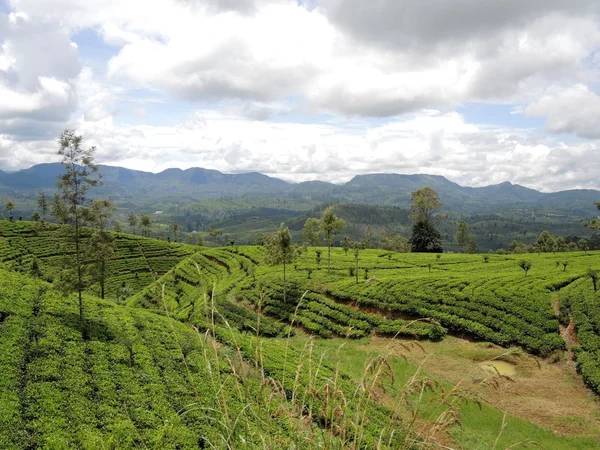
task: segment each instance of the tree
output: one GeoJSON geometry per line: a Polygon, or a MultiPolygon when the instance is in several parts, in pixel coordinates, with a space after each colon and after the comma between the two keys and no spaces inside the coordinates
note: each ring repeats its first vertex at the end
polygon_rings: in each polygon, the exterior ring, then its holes
{"type": "Polygon", "coordinates": [[[113,225],[113,229],[116,233],[120,233],[122,232],[122,228],[120,223],[118,220],[114,220],[113,225]]]}
{"type": "Polygon", "coordinates": [[[152,221],[149,215],[143,212],[140,216],[140,224],[144,229],[144,235],[145,237],[149,237],[150,228],[152,224],[152,221]]]}
{"type": "Polygon", "coordinates": [[[48,208],[48,200],[46,195],[45,192],[41,191],[38,196],[37,205],[38,203],[38,208],[40,209],[41,215],[44,221],[46,220],[46,216],[48,208]]]}
{"type": "Polygon", "coordinates": [[[90,275],[92,280],[99,283],[100,287],[100,296],[103,300],[105,296],[106,264],[114,257],[115,251],[115,245],[113,236],[106,231],[111,217],[116,209],[114,205],[107,200],[95,200],[92,205],[87,211],[87,220],[94,225],[95,229],[91,236],[88,251],[88,259],[93,261],[90,271],[90,275]]]}
{"type": "Polygon", "coordinates": [[[320,220],[316,218],[307,218],[304,224],[301,235],[304,244],[308,246],[318,246],[321,241],[320,220]]]}
{"type": "Polygon", "coordinates": [[[457,224],[457,229],[454,238],[457,244],[460,248],[464,250],[468,243],[469,234],[468,231],[468,226],[467,222],[463,221],[459,221],[457,224]]]}
{"type": "Polygon", "coordinates": [[[84,254],[83,241],[81,237],[81,227],[85,225],[84,207],[87,201],[87,194],[90,188],[100,184],[100,178],[97,167],[94,162],[95,147],[90,147],[86,149],[82,148],[83,137],[77,134],[75,130],[67,129],[61,135],[58,140],[59,146],[58,154],[63,158],[62,163],[65,169],[65,173],[59,176],[57,186],[60,192],[60,199],[64,206],[64,217],[72,226],[65,229],[67,241],[71,242],[75,250],[74,255],[68,255],[62,259],[62,269],[65,276],[61,277],[61,285],[64,293],[76,291],[78,295],[80,327],[84,338],[86,333],[85,327],[82,294],[85,287],[84,280],[84,254]]]}
{"type": "Polygon", "coordinates": [[[442,204],[439,199],[437,192],[432,188],[427,186],[412,193],[411,198],[412,202],[411,209],[411,217],[415,222],[412,229],[411,240],[411,251],[416,252],[427,252],[442,253],[443,249],[441,235],[435,228],[431,222],[434,213],[442,204]]]}
{"type": "Polygon", "coordinates": [[[386,234],[382,234],[381,240],[382,248],[389,251],[400,252],[409,252],[411,247],[408,239],[398,234],[393,234],[388,237],[386,234]]]}
{"type": "Polygon", "coordinates": [[[532,262],[528,260],[519,260],[517,264],[518,264],[518,266],[524,270],[526,276],[532,265],[532,262]]]}
{"type": "Polygon", "coordinates": [[[433,214],[442,204],[436,191],[430,187],[427,186],[411,193],[411,199],[412,203],[411,210],[411,218],[416,222],[423,222],[428,223],[433,216],[433,214]]]}
{"type": "Polygon", "coordinates": [[[202,236],[203,235],[198,234],[196,238],[196,245],[200,247],[204,246],[204,240],[202,236]]]}
{"type": "Polygon", "coordinates": [[[320,228],[323,235],[324,235],[328,245],[328,271],[330,271],[331,255],[331,248],[333,244],[333,240],[334,236],[340,232],[345,226],[345,222],[334,214],[332,207],[328,207],[324,212],[322,218],[320,222],[320,228]]]}
{"type": "Polygon", "coordinates": [[[362,242],[353,242],[352,246],[355,260],[355,269],[354,273],[356,278],[356,282],[358,285],[359,273],[359,255],[360,251],[363,247],[363,246],[362,242]]]}
{"type": "Polygon", "coordinates": [[[9,215],[9,217],[12,221],[12,214],[11,216],[12,210],[16,209],[15,208],[15,205],[13,201],[12,200],[8,200],[5,205],[4,208],[8,213],[9,215]]]}
{"type": "MultiPolygon", "coordinates": [[[[588,228],[593,229],[600,229],[600,220],[596,219],[592,219],[594,220],[584,222],[583,225],[588,228]]],[[[600,212],[600,202],[594,202],[595,205],[598,211],[599,210],[600,212]]]]}
{"type": "Polygon", "coordinates": [[[212,241],[217,244],[219,243],[219,239],[222,234],[222,231],[218,229],[213,229],[209,230],[208,234],[212,241]]]}
{"type": "Polygon", "coordinates": [[[297,248],[292,242],[292,238],[288,228],[282,223],[279,230],[267,238],[265,257],[265,263],[271,265],[283,264],[283,272],[284,284],[283,301],[286,302],[287,281],[286,276],[286,268],[287,264],[293,263],[297,257],[297,248]]]}
{"type": "Polygon", "coordinates": [[[586,239],[582,238],[577,242],[577,246],[579,250],[584,251],[587,255],[587,251],[589,250],[588,242],[586,239]]]}
{"type": "Polygon", "coordinates": [[[475,235],[473,234],[469,234],[467,238],[467,253],[472,254],[473,254],[477,253],[478,249],[478,243],[475,235]]]}
{"type": "Polygon", "coordinates": [[[372,226],[368,225],[364,235],[363,236],[362,240],[363,244],[363,248],[372,248],[374,247],[372,226]]]}
{"type": "Polygon", "coordinates": [[[170,228],[170,229],[173,239],[174,242],[177,242],[179,229],[179,224],[175,221],[171,223],[170,228]]]}
{"type": "Polygon", "coordinates": [[[432,253],[442,253],[443,251],[442,240],[441,235],[430,223],[421,221],[413,224],[411,239],[411,252],[432,253]]]}
{"type": "Polygon", "coordinates": [[[33,221],[37,222],[41,220],[41,218],[40,214],[36,211],[32,214],[31,219],[31,221],[33,221]]]}
{"type": "Polygon", "coordinates": [[[51,213],[59,224],[63,224],[67,222],[67,218],[68,214],[67,209],[65,204],[62,200],[58,193],[54,193],[51,202],[51,213]]]}
{"type": "Polygon", "coordinates": [[[348,236],[344,236],[343,240],[342,241],[342,247],[345,254],[347,257],[347,254],[352,245],[352,242],[348,236]]]}
{"type": "Polygon", "coordinates": [[[135,234],[135,228],[138,222],[137,216],[133,213],[130,213],[128,217],[128,223],[132,230],[132,234],[136,235],[135,234]]]}

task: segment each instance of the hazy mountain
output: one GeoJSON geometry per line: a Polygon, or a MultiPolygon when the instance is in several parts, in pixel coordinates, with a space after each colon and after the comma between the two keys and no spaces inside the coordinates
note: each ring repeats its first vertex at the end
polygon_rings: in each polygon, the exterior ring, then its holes
{"type": "MultiPolygon", "coordinates": [[[[499,209],[550,209],[569,214],[594,214],[593,202],[600,200],[600,191],[590,190],[573,190],[551,193],[544,193],[508,182],[477,188],[460,186],[442,176],[432,175],[369,174],[356,176],[346,183],[338,185],[321,181],[312,181],[294,184],[259,173],[225,174],[219,171],[200,168],[180,169],[168,169],[157,174],[118,167],[100,165],[100,171],[103,175],[103,186],[97,189],[97,195],[126,199],[173,199],[200,200],[218,198],[255,198],[259,197],[301,199],[304,204],[316,204],[332,202],[374,204],[406,207],[410,205],[411,192],[428,185],[437,191],[447,210],[470,212],[489,211],[499,209]]],[[[55,189],[58,174],[64,171],[61,163],[49,163],[12,173],[0,172],[0,192],[32,193],[44,189],[55,189]]]]}

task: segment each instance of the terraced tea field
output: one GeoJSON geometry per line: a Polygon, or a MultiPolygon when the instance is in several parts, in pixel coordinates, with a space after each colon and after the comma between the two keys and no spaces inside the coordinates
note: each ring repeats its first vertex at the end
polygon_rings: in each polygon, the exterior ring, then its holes
{"type": "Polygon", "coordinates": [[[572,349],[581,378],[593,392],[600,387],[600,304],[587,273],[590,268],[600,269],[600,252],[520,255],[402,254],[376,250],[361,250],[357,264],[353,254],[333,248],[330,272],[325,257],[318,264],[314,248],[304,251],[294,264],[288,264],[285,284],[282,266],[267,266],[262,247],[201,248],[116,234],[117,255],[110,263],[108,302],[96,299],[92,287],[84,305],[91,338],[83,340],[79,331],[75,301],[61,297],[50,284],[56,272],[57,249],[64,249],[56,226],[0,221],[0,338],[2,354],[0,445],[4,448],[96,448],[99,442],[111,442],[108,448],[182,448],[244,446],[248,448],[418,448],[503,448],[532,439],[549,449],[591,449],[600,446],[600,406],[587,402],[582,382],[557,379],[553,389],[573,392],[571,415],[586,426],[557,425],[561,412],[551,420],[540,414],[535,425],[517,417],[527,411],[508,402],[505,411],[489,389],[505,390],[511,376],[515,395],[524,396],[523,385],[541,398],[550,394],[537,391],[536,381],[570,376],[566,351],[572,349]],[[514,376],[485,372],[478,364],[495,356],[517,368],[514,376]],[[472,402],[465,402],[465,378],[474,390],[487,393],[492,404],[475,414],[472,402]],[[458,373],[449,377],[433,363],[420,363],[415,354],[434,361],[436,349],[445,349],[441,360],[458,373]],[[578,346],[560,337],[568,325],[577,332],[578,346]],[[34,257],[41,263],[42,278],[28,277],[34,257]],[[518,264],[521,259],[531,260],[531,268],[526,274],[518,264]],[[125,285],[129,294],[123,305],[116,301],[125,285]],[[464,365],[470,369],[460,376],[459,353],[464,365]],[[558,316],[553,308],[558,300],[560,310],[558,316]],[[433,373],[421,372],[421,364],[433,373]]]}

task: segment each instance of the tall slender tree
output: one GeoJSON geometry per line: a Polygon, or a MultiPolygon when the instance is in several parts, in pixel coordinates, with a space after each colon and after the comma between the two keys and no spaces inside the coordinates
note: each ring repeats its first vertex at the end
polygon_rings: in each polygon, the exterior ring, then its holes
{"type": "Polygon", "coordinates": [[[48,208],[48,200],[46,195],[45,192],[41,191],[38,196],[37,204],[41,214],[43,220],[45,221],[48,208]]]}
{"type": "Polygon", "coordinates": [[[95,229],[91,236],[88,248],[88,259],[94,263],[90,266],[90,274],[92,280],[99,283],[100,287],[100,296],[103,300],[105,296],[106,264],[114,257],[115,251],[115,245],[113,236],[107,232],[108,225],[113,214],[116,209],[114,205],[107,200],[95,200],[92,205],[87,211],[87,220],[94,225],[95,229]]]}
{"type": "Polygon", "coordinates": [[[287,285],[286,268],[287,264],[293,263],[299,254],[296,247],[292,241],[292,237],[287,226],[282,223],[279,230],[271,235],[266,241],[265,264],[274,265],[283,264],[284,292],[284,304],[286,301],[287,285]]]}
{"type": "Polygon", "coordinates": [[[138,222],[137,216],[133,213],[131,213],[128,217],[128,222],[132,230],[132,234],[136,235],[135,234],[135,228],[138,222]]]}
{"type": "Polygon", "coordinates": [[[178,238],[179,228],[179,224],[175,221],[171,223],[170,228],[171,233],[173,241],[176,242],[177,242],[178,238]]]}
{"type": "Polygon", "coordinates": [[[345,221],[335,216],[334,212],[332,207],[327,207],[324,212],[320,222],[320,227],[321,231],[325,238],[327,242],[328,248],[328,271],[330,271],[331,263],[331,248],[333,244],[333,240],[335,235],[339,233],[345,226],[345,221]]]}
{"type": "Polygon", "coordinates": [[[144,230],[144,236],[149,237],[150,228],[152,224],[152,221],[149,215],[143,212],[140,216],[140,224],[143,228],[144,230]]]}
{"type": "Polygon", "coordinates": [[[84,258],[83,240],[81,234],[81,228],[86,224],[86,216],[84,212],[89,189],[101,183],[97,165],[94,162],[95,147],[83,148],[83,137],[77,134],[75,130],[67,129],[60,136],[58,140],[59,146],[58,154],[63,158],[62,163],[65,169],[65,173],[59,176],[58,186],[60,193],[60,199],[64,205],[65,218],[72,226],[65,229],[67,239],[74,246],[74,254],[63,257],[63,268],[66,276],[61,278],[61,285],[65,292],[77,291],[78,297],[80,326],[84,338],[86,334],[84,315],[82,293],[85,287],[84,280],[85,263],[84,258]]]}
{"type": "Polygon", "coordinates": [[[302,230],[302,237],[303,243],[307,246],[319,246],[321,239],[320,220],[316,218],[307,218],[305,222],[304,226],[302,230]]]}
{"type": "Polygon", "coordinates": [[[8,200],[5,205],[4,208],[8,213],[11,220],[12,220],[12,210],[16,209],[15,208],[15,205],[13,201],[12,200],[8,200]]]}

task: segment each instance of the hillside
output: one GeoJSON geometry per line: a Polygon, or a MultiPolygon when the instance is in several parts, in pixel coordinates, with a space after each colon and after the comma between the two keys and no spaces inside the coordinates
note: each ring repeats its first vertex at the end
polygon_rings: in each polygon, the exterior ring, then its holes
{"type": "MultiPolygon", "coordinates": [[[[186,199],[190,202],[222,198],[262,198],[266,203],[275,198],[286,198],[295,203],[316,205],[329,202],[373,204],[406,207],[410,206],[410,193],[425,186],[430,186],[438,192],[447,210],[473,213],[485,211],[524,209],[556,210],[568,214],[589,214],[594,201],[600,198],[600,191],[588,190],[572,190],[553,193],[543,193],[507,182],[496,185],[475,188],[461,186],[441,176],[421,174],[413,175],[387,174],[372,174],[356,176],[346,183],[338,185],[320,181],[315,181],[293,184],[258,173],[225,174],[218,171],[200,168],[180,169],[168,169],[157,174],[118,167],[99,165],[105,184],[95,190],[96,195],[103,197],[111,196],[115,199],[145,203],[144,200],[164,201],[170,198],[186,199]]],[[[0,194],[26,197],[42,190],[55,190],[57,176],[64,171],[61,163],[46,163],[13,173],[0,173],[0,194]]]]}
{"type": "Polygon", "coordinates": [[[578,377],[566,358],[570,345],[561,339],[562,326],[574,318],[581,341],[575,352],[581,374],[590,389],[598,391],[599,351],[596,331],[600,312],[590,307],[596,297],[586,273],[590,267],[600,267],[600,252],[529,255],[533,266],[526,276],[518,265],[519,255],[420,255],[361,250],[358,261],[334,247],[331,273],[326,270],[326,258],[319,263],[312,248],[287,268],[287,284],[283,284],[283,266],[265,266],[263,247],[200,248],[117,234],[119,249],[112,274],[117,285],[167,258],[161,270],[133,285],[126,301],[111,292],[104,301],[94,297],[94,287],[84,299],[88,339],[81,338],[75,299],[62,297],[48,282],[30,275],[29,262],[34,256],[44,263],[44,278],[51,280],[53,255],[47,250],[60,248],[58,227],[41,228],[41,224],[3,221],[0,230],[0,445],[4,448],[97,448],[102,441],[109,448],[220,448],[229,444],[234,448],[372,448],[378,440],[383,448],[433,447],[441,443],[452,448],[474,449],[510,446],[531,439],[549,449],[594,449],[600,444],[600,411],[581,382],[565,382],[578,377]],[[512,368],[512,375],[486,371],[485,366],[500,361],[512,368]],[[570,393],[561,405],[552,406],[558,390],[570,393]],[[552,305],[560,297],[563,312],[558,317],[552,305]],[[445,365],[454,367],[451,375],[443,373],[445,365]]]}

